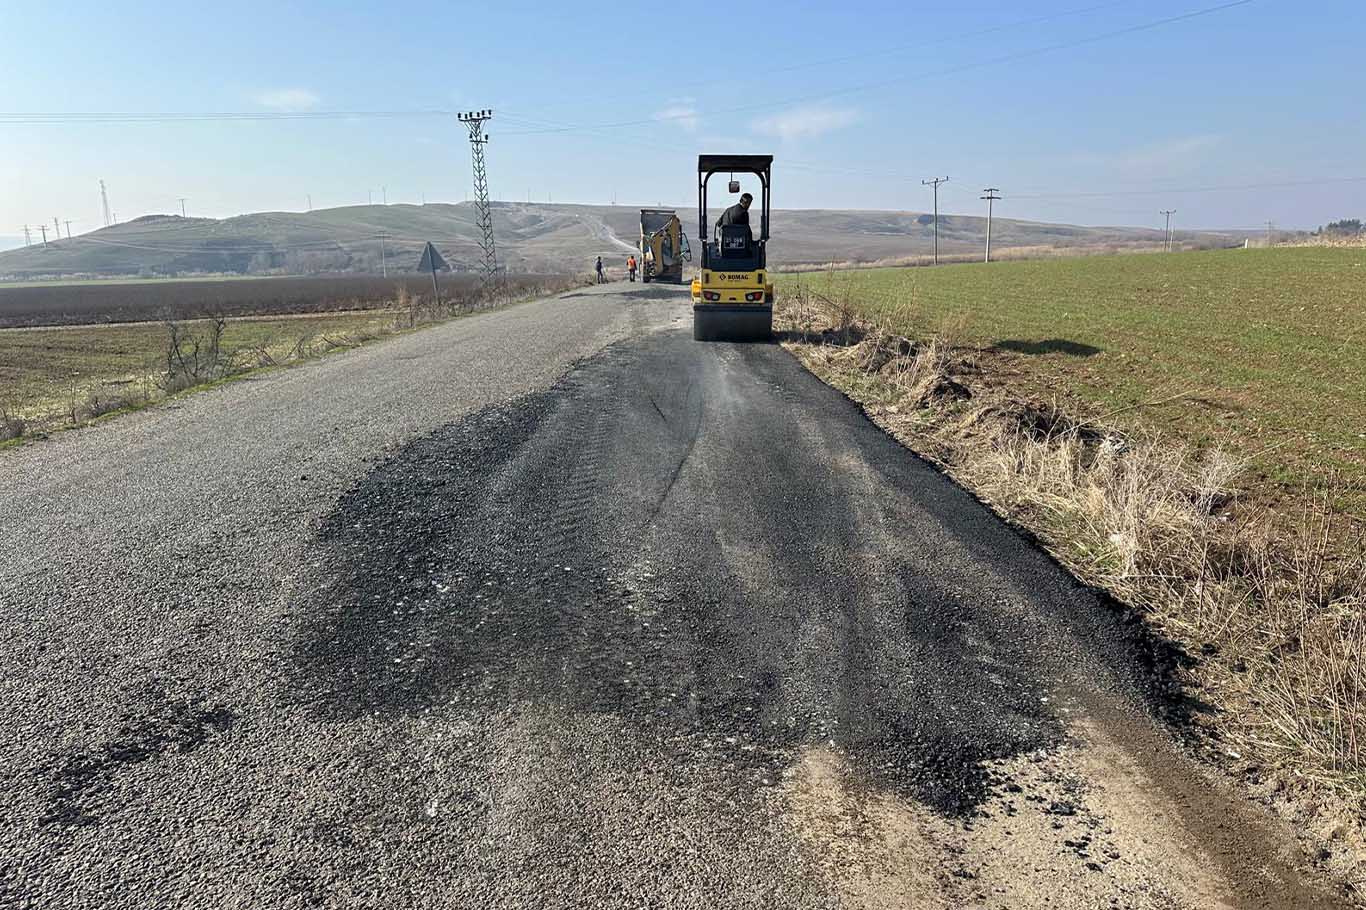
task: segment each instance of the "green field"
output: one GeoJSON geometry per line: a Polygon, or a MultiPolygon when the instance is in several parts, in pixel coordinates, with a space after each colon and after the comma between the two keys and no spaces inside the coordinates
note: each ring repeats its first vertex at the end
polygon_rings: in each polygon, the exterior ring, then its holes
{"type": "Polygon", "coordinates": [[[1274,495],[1313,483],[1334,469],[1353,482],[1366,484],[1366,249],[1302,248],[1135,255],[791,275],[779,279],[779,291],[790,294],[800,283],[912,338],[946,332],[958,343],[977,350],[986,373],[1028,395],[1057,399],[1085,415],[1156,427],[1201,446],[1216,445],[1249,460],[1256,492],[1274,495]]]}

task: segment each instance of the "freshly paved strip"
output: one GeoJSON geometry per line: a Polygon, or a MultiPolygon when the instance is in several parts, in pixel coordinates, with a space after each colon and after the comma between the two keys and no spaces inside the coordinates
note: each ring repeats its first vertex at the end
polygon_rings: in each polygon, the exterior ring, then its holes
{"type": "Polygon", "coordinates": [[[1282,862],[1275,830],[1214,831],[1240,810],[1198,775],[1149,721],[1188,709],[1167,680],[1174,655],[1126,612],[1097,598],[945,478],[889,439],[776,346],[692,343],[686,298],[673,289],[613,286],[483,315],[220,389],[0,456],[4,694],[0,905],[43,907],[1049,906],[1286,906],[1332,899],[1282,862]]]}

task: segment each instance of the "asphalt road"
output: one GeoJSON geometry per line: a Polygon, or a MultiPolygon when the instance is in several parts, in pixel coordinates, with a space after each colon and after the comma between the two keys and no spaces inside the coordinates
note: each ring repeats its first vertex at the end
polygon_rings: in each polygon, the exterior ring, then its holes
{"type": "Polygon", "coordinates": [[[1335,907],[1285,832],[1184,758],[1161,726],[1190,708],[1166,681],[1173,655],[1123,610],[1096,598],[954,485],[878,431],[849,402],[805,373],[779,346],[692,343],[685,291],[617,284],[471,318],[204,394],[0,455],[0,594],[4,713],[0,733],[0,907],[1335,907]]]}

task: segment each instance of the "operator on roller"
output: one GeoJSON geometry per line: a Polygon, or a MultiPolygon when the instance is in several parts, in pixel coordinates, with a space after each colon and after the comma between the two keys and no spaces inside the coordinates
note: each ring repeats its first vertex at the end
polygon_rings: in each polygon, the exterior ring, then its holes
{"type": "Polygon", "coordinates": [[[742,194],[737,204],[731,206],[724,210],[717,223],[718,228],[731,225],[745,225],[752,243],[752,231],[749,231],[749,217],[748,212],[753,200],[752,194],[746,192],[742,194]]]}

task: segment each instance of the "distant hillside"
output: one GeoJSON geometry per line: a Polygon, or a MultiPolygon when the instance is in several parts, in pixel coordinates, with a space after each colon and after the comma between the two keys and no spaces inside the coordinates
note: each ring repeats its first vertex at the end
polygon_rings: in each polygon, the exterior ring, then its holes
{"type": "MultiPolygon", "coordinates": [[[[72,238],[0,253],[0,277],[169,275],[180,274],[263,274],[380,273],[381,252],[390,271],[412,271],[425,241],[433,241],[456,270],[473,269],[479,261],[478,228],[472,203],[343,207],[303,213],[264,212],[217,220],[155,214],[72,238]]],[[[500,263],[513,272],[585,271],[598,254],[615,263],[638,235],[638,207],[496,203],[495,232],[500,263]]],[[[774,212],[770,259],[775,265],[896,260],[928,255],[934,233],[930,216],[912,212],[793,210],[774,212]]],[[[1162,240],[1160,230],[1080,227],[999,219],[993,224],[996,249],[1060,248],[1081,251],[1153,246],[1162,240]]],[[[979,252],[984,241],[985,218],[956,215],[940,215],[940,248],[948,256],[979,252]]],[[[1181,233],[1178,238],[1206,246],[1241,242],[1241,235],[1181,233]]],[[[697,233],[695,208],[678,206],[690,237],[697,233]]]]}

